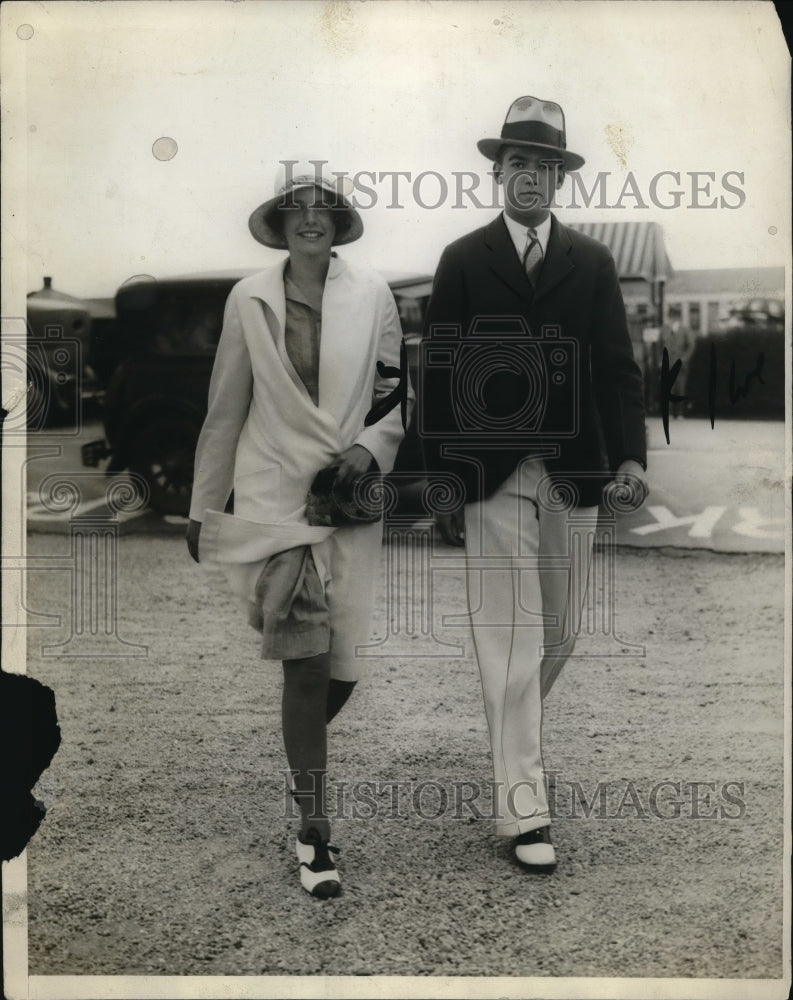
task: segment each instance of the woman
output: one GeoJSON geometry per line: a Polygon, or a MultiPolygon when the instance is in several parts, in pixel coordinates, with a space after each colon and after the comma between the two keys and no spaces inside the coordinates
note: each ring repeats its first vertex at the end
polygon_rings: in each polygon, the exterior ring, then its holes
{"type": "Polygon", "coordinates": [[[380,519],[332,528],[328,520],[307,519],[306,499],[319,472],[333,466],[334,492],[351,490],[368,471],[389,472],[404,432],[399,406],[365,427],[369,409],[397,389],[398,380],[378,373],[378,361],[392,369],[399,364],[401,332],[396,304],[384,279],[376,273],[346,264],[330,248],[357,240],[364,230],[358,211],[337,191],[337,183],[317,173],[315,160],[304,166],[286,160],[273,197],[254,211],[248,224],[258,243],[290,251],[285,261],[239,282],[229,295],[209,391],[208,413],[199,438],[187,541],[192,558],[200,561],[214,577],[222,579],[246,605],[251,621],[263,634],[262,657],[283,660],[282,735],[302,822],[296,845],[302,887],[321,899],[337,895],[341,884],[330,854],[330,825],[325,804],[326,724],[342,708],[362,670],[355,646],[368,641],[381,541],[380,519]],[[223,513],[233,488],[233,515],[223,513]]]}

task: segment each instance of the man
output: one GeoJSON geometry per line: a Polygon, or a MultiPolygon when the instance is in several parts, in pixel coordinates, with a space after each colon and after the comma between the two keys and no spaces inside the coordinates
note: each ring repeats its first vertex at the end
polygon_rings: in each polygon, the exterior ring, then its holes
{"type": "Polygon", "coordinates": [[[564,117],[559,104],[523,96],[511,105],[499,139],[481,139],[477,148],[495,164],[494,173],[505,192],[505,210],[499,217],[448,246],[441,257],[425,321],[419,423],[429,477],[454,484],[461,502],[456,510],[435,515],[441,535],[447,543],[465,545],[468,601],[490,736],[495,782],[496,834],[513,837],[516,858],[531,871],[546,872],[556,867],[541,752],[542,700],[573,648],[584,598],[598,506],[604,484],[612,477],[621,495],[621,509],[635,509],[646,499],[646,454],[641,373],[634,360],[615,264],[607,247],[560,224],[548,209],[568,170],[580,168],[584,159],[567,150],[564,117]]]}

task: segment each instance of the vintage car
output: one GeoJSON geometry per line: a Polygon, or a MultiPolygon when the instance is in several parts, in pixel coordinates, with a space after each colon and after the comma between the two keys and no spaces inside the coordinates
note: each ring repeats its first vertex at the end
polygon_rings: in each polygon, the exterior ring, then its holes
{"type": "Polygon", "coordinates": [[[760,298],[759,297],[735,301],[730,304],[726,315],[721,318],[721,328],[725,330],[744,329],[748,327],[777,328],[784,329],[785,304],[783,299],[773,298],[760,298]]]}
{"type": "Polygon", "coordinates": [[[776,322],[759,323],[751,321],[743,325],[735,326],[698,338],[689,361],[685,384],[686,408],[689,415],[704,417],[712,415],[714,419],[785,419],[785,379],[786,371],[784,326],[776,322]]]}
{"type": "MultiPolygon", "coordinates": [[[[128,468],[144,478],[150,489],[150,507],[163,514],[185,515],[189,509],[195,446],[206,411],[208,386],[227,297],[234,284],[252,271],[238,270],[156,280],[152,278],[135,279],[121,286],[116,295],[116,323],[114,332],[92,346],[101,370],[112,371],[105,392],[104,415],[105,440],[84,444],[81,457],[85,465],[95,466],[109,456],[108,473],[128,468]]],[[[398,306],[411,370],[416,379],[421,323],[431,289],[431,277],[386,275],[398,306]]],[[[411,426],[398,456],[401,483],[421,477],[420,448],[415,430],[411,426]]]]}
{"type": "Polygon", "coordinates": [[[30,296],[26,303],[27,323],[27,424],[30,431],[60,425],[76,425],[83,403],[97,395],[99,390],[95,375],[88,362],[92,318],[89,308],[78,299],[53,294],[46,296],[30,296]]]}
{"type": "Polygon", "coordinates": [[[103,394],[103,381],[92,364],[92,345],[102,332],[112,328],[115,321],[115,312],[112,300],[79,298],[53,288],[51,276],[44,276],[42,288],[28,294],[26,302],[26,377],[28,390],[26,404],[28,430],[35,431],[54,426],[75,427],[86,414],[95,412],[103,394]]]}

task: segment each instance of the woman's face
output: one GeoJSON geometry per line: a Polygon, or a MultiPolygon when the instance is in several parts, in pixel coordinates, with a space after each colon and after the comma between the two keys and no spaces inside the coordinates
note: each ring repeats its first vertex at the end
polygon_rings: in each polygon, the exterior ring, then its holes
{"type": "Polygon", "coordinates": [[[301,188],[291,193],[290,197],[293,207],[281,209],[282,214],[284,235],[290,253],[312,257],[329,256],[335,233],[335,224],[332,210],[327,206],[331,196],[317,188],[301,188]]]}

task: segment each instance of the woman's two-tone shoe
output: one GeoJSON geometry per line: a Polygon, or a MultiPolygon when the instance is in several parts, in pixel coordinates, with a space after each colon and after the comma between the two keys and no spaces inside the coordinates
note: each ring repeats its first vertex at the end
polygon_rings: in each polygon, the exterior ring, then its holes
{"type": "Polygon", "coordinates": [[[322,840],[317,830],[311,827],[304,836],[299,834],[296,843],[296,852],[300,867],[300,878],[302,887],[313,896],[324,899],[331,898],[339,895],[341,888],[339,874],[329,854],[339,854],[339,849],[322,840]]]}

